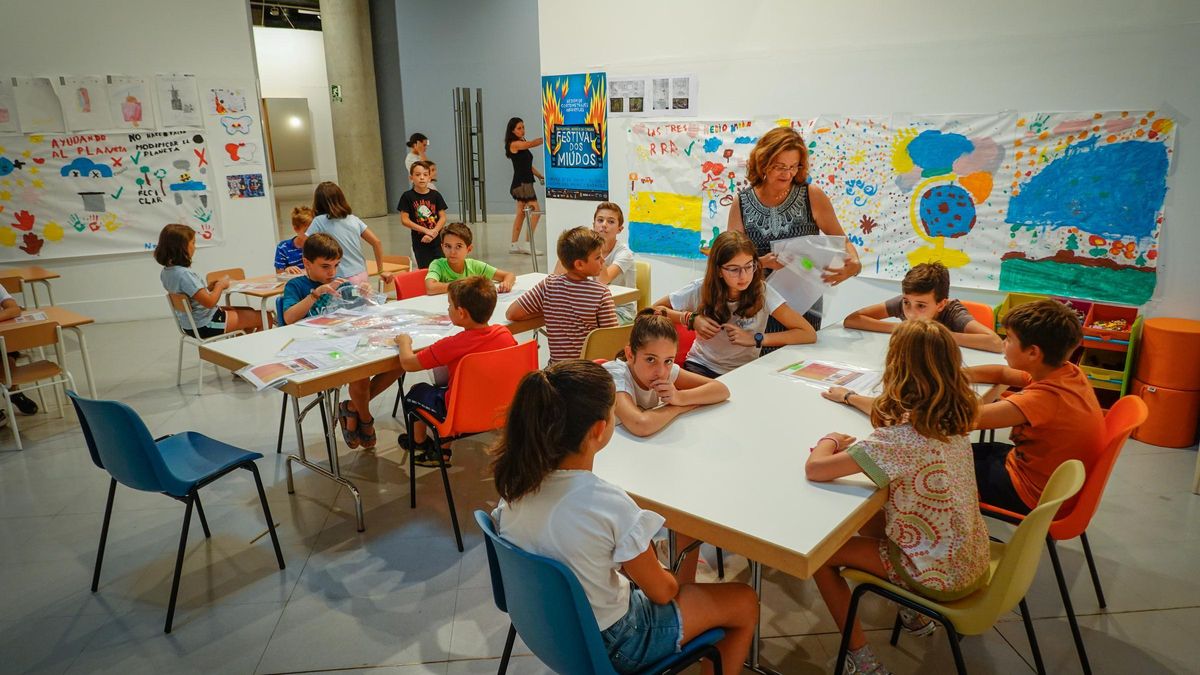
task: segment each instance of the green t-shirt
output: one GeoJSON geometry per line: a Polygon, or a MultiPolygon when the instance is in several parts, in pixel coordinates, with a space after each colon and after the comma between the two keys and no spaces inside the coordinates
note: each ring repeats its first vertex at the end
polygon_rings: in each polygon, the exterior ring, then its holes
{"type": "Polygon", "coordinates": [[[434,260],[429,266],[426,277],[427,281],[431,279],[441,283],[449,283],[470,276],[482,276],[490,280],[496,274],[496,268],[482,261],[469,258],[465,259],[464,273],[459,274],[452,269],[447,259],[443,257],[434,260]]]}

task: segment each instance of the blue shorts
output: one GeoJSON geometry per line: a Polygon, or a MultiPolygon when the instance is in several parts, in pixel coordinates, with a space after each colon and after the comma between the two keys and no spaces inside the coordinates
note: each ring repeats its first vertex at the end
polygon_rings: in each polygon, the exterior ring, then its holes
{"type": "Polygon", "coordinates": [[[412,406],[421,409],[430,414],[438,421],[444,421],[447,414],[445,399],[447,388],[428,384],[422,381],[411,386],[404,398],[405,406],[412,406]]]}
{"type": "Polygon", "coordinates": [[[682,618],[678,607],[674,600],[662,605],[655,604],[639,589],[633,589],[630,595],[630,607],[626,614],[614,624],[602,632],[602,638],[613,666],[618,673],[637,673],[650,665],[680,651],[682,636],[682,618]]]}

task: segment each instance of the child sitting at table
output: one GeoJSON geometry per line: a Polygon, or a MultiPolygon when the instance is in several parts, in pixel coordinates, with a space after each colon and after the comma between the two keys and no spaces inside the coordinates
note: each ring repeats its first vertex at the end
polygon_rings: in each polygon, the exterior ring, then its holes
{"type": "MultiPolygon", "coordinates": [[[[620,673],[640,672],[654,662],[676,653],[681,645],[712,628],[722,627],[726,634],[717,644],[725,674],[740,673],[752,641],[757,620],[758,600],[750,586],[739,583],[698,584],[682,582],[661,567],[651,540],[665,522],[663,516],[641,509],[622,489],[597,477],[592,471],[595,456],[610,442],[614,426],[614,385],[603,368],[591,362],[575,359],[554,364],[522,378],[496,450],[492,467],[497,490],[502,500],[492,514],[499,536],[527,551],[556,560],[568,567],[578,579],[593,612],[612,665],[620,673]]],[[[703,673],[712,673],[712,665],[705,663],[703,673]]]]}
{"type": "Polygon", "coordinates": [[[524,293],[507,309],[506,318],[510,321],[524,321],[540,316],[544,317],[551,362],[579,358],[587,335],[596,328],[615,327],[618,322],[612,297],[608,287],[593,279],[603,270],[603,238],[594,231],[581,226],[565,230],[559,237],[556,248],[559,261],[566,272],[560,275],[552,274],[524,293]]]}
{"type": "Polygon", "coordinates": [[[498,293],[506,293],[511,290],[516,278],[513,273],[498,269],[482,261],[467,257],[473,250],[473,237],[471,229],[465,223],[455,222],[446,226],[443,232],[441,242],[441,250],[444,257],[433,260],[429,265],[425,280],[426,294],[431,295],[445,293],[450,283],[461,278],[478,275],[496,281],[498,293]]]}
{"type": "Polygon", "coordinates": [[[847,328],[886,333],[893,332],[899,324],[885,319],[928,319],[937,321],[951,330],[955,340],[960,346],[999,353],[1002,348],[1001,340],[991,327],[974,320],[970,312],[956,299],[949,298],[950,280],[949,270],[940,262],[918,264],[907,272],[901,284],[902,294],[884,302],[856,310],[844,318],[843,325],[847,328]]]}
{"type": "MultiPolygon", "coordinates": [[[[191,314],[200,335],[193,335],[201,340],[237,330],[252,332],[263,329],[260,311],[249,307],[218,306],[222,296],[231,283],[229,278],[218,279],[208,286],[190,266],[196,249],[195,232],[191,227],[181,224],[168,224],[161,231],[153,256],[163,268],[160,274],[160,280],[167,293],[183,294],[188,297],[191,314]]],[[[175,310],[176,318],[182,330],[192,335],[191,327],[185,315],[175,310]]]]}
{"type": "Polygon", "coordinates": [[[982,502],[1024,515],[1035,507],[1051,474],[1065,461],[1076,458],[1089,467],[1104,445],[1105,421],[1094,390],[1080,368],[1067,360],[1082,341],[1082,325],[1074,310],[1057,301],[1048,299],[1020,305],[1006,314],[1002,321],[1006,331],[1003,354],[1009,367],[997,365],[978,366],[966,369],[973,382],[1005,385],[1024,389],[982,407],[977,428],[988,429],[1011,427],[1011,443],[977,443],[974,447],[976,480],[982,502]]]}
{"type": "MultiPolygon", "coordinates": [[[[283,313],[283,324],[288,325],[324,313],[335,295],[348,300],[354,295],[355,286],[336,276],[342,254],[341,246],[331,235],[319,233],[307,237],[303,247],[304,276],[293,278],[285,285],[281,305],[283,313]]],[[[370,400],[389,387],[398,377],[393,370],[349,383],[348,388],[350,401],[339,402],[338,421],[344,441],[351,450],[361,446],[367,449],[374,448],[377,442],[374,419],[369,410],[370,400]]],[[[370,293],[369,285],[365,282],[357,289],[363,293],[370,293]]]]}
{"type": "MultiPolygon", "coordinates": [[[[13,319],[21,315],[22,309],[4,286],[0,284],[0,321],[5,321],[13,319]]],[[[37,403],[28,398],[25,394],[17,392],[9,394],[9,400],[23,415],[32,415],[38,412],[37,403]]],[[[5,354],[10,370],[16,367],[14,353],[5,354]]],[[[6,412],[0,409],[0,427],[7,425],[8,421],[6,412]]],[[[10,390],[15,389],[15,384],[10,390]]]]}
{"type": "Polygon", "coordinates": [[[302,249],[306,232],[313,219],[313,209],[307,206],[296,206],[291,212],[291,223],[295,236],[281,241],[277,246],[275,255],[274,266],[277,273],[296,275],[302,273],[302,249]]]}
{"type": "Polygon", "coordinates": [[[380,238],[360,219],[354,215],[344,193],[336,183],[326,181],[319,184],[314,192],[313,209],[315,216],[307,232],[309,236],[319,233],[326,233],[333,237],[341,247],[343,256],[337,272],[339,277],[357,284],[367,281],[368,273],[360,242],[364,241],[372,248],[381,279],[386,283],[390,283],[393,275],[383,271],[383,248],[380,238]]]}
{"type": "Polygon", "coordinates": [[[696,332],[696,338],[683,365],[685,370],[714,379],[757,358],[762,348],[816,342],[816,332],[802,316],[786,304],[782,297],[765,283],[755,246],[745,234],[737,231],[726,231],[716,237],[709,252],[706,273],[702,279],[698,279],[656,302],[656,306],[665,307],[670,318],[696,332]],[[775,317],[787,330],[764,334],[769,317],[775,317]]]}
{"type": "MultiPolygon", "coordinates": [[[[623,230],[624,216],[620,206],[612,202],[602,202],[596,208],[593,219],[593,229],[604,238],[602,252],[604,256],[604,265],[600,273],[595,279],[603,284],[630,287],[636,287],[636,262],[632,252],[627,245],[617,237],[623,230]]],[[[615,307],[620,325],[632,323],[637,312],[637,301],[615,307]]],[[[566,271],[559,262],[554,273],[561,274],[566,271]]]]}
{"type": "MultiPolygon", "coordinates": [[[[961,353],[950,331],[939,323],[920,319],[906,321],[897,327],[889,343],[882,380],[882,393],[870,402],[869,412],[874,431],[863,441],[841,433],[826,434],[813,447],[805,466],[808,480],[823,482],[862,472],[889,495],[881,519],[877,517],[839,549],[812,577],[839,628],[844,629],[851,591],[837,570],[847,567],[863,570],[938,601],[951,601],[973,593],[987,578],[990,560],[987,529],[980,513],[968,435],[978,414],[978,402],[961,362],[961,353]]],[[[849,644],[854,673],[888,673],[876,658],[856,620],[849,644]]],[[[902,607],[900,620],[911,633],[926,634],[935,628],[929,619],[902,607]]],[[[837,386],[822,395],[843,403],[849,391],[837,386]]]]}
{"type": "MultiPolygon", "coordinates": [[[[491,281],[482,276],[469,276],[450,283],[448,289],[448,315],[454,325],[462,327],[463,331],[441,339],[419,352],[413,353],[411,336],[403,333],[396,337],[401,369],[406,372],[446,368],[446,378],[441,384],[415,383],[402,400],[407,412],[414,407],[424,410],[440,421],[445,419],[448,388],[462,358],[472,353],[498,350],[517,345],[507,326],[489,324],[497,302],[497,290],[491,281]]],[[[398,441],[400,446],[415,454],[415,462],[420,466],[439,467],[439,462],[428,436],[427,424],[419,420],[414,422],[411,434],[400,434],[398,441]]],[[[449,467],[450,447],[443,447],[443,460],[449,467]]]]}

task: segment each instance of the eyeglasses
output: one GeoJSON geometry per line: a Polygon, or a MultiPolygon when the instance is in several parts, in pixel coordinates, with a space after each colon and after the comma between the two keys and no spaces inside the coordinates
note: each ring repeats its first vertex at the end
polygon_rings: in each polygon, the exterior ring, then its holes
{"type": "Polygon", "coordinates": [[[774,163],[769,166],[769,171],[779,173],[795,174],[800,170],[801,166],[800,164],[787,165],[779,163],[774,163]]]}
{"type": "Polygon", "coordinates": [[[758,262],[756,261],[744,266],[722,266],[720,268],[723,272],[732,276],[740,276],[744,274],[753,274],[758,268],[758,262]]]}

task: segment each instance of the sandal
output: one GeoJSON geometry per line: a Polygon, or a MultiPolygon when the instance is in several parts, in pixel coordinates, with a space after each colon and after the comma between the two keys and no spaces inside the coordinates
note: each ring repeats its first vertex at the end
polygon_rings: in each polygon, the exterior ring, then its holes
{"type": "Polygon", "coordinates": [[[349,409],[349,402],[340,402],[338,410],[338,423],[342,433],[343,440],[350,449],[354,449],[358,448],[360,444],[360,440],[357,423],[358,423],[358,413],[349,409]],[[348,419],[352,417],[356,420],[356,429],[352,430],[348,428],[348,419]]]}
{"type": "Polygon", "coordinates": [[[443,448],[442,461],[440,462],[435,448],[431,439],[427,438],[426,442],[421,444],[420,448],[415,457],[414,462],[417,466],[428,468],[439,468],[444,464],[448,468],[452,467],[451,458],[451,453],[449,448],[443,448]]]}
{"type": "Polygon", "coordinates": [[[374,417],[370,422],[362,421],[360,417],[357,429],[357,433],[358,439],[364,449],[374,449],[377,443],[377,435],[374,427],[375,423],[374,417]]]}

